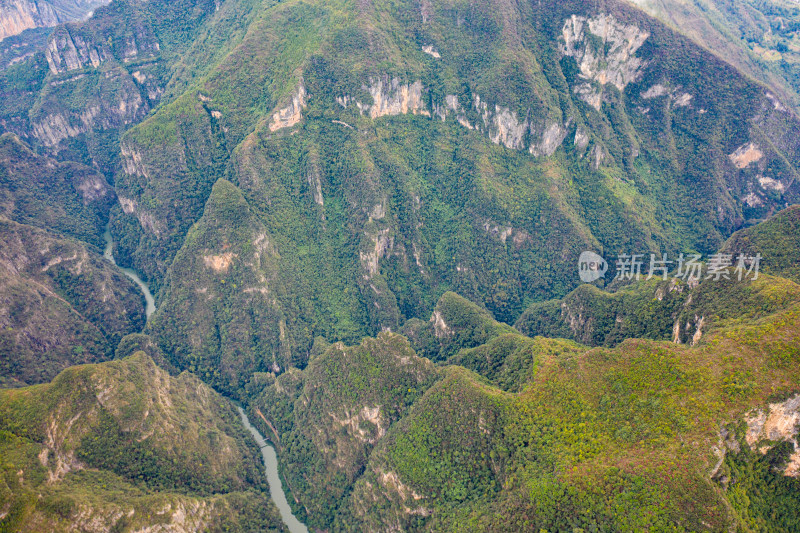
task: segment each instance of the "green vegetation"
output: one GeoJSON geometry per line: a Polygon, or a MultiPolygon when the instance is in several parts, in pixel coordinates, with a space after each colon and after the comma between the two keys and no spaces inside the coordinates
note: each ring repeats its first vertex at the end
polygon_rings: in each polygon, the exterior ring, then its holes
{"type": "Polygon", "coordinates": [[[30,226],[16,223],[0,216],[0,330],[0,381],[4,386],[40,383],[51,379],[62,370],[70,365],[107,360],[111,358],[117,345],[125,335],[141,330],[144,324],[144,300],[138,288],[116,268],[97,254],[89,245],[30,226]]]}
{"type": "Polygon", "coordinates": [[[192,376],[185,374],[173,379],[141,352],[119,361],[70,368],[59,375],[51,384],[0,392],[0,453],[4,459],[0,476],[0,504],[6,513],[0,521],[0,531],[66,530],[83,521],[95,521],[114,526],[114,531],[130,531],[147,526],[181,524],[200,529],[243,531],[283,531],[274,505],[269,501],[256,447],[250,443],[232,405],[192,376]]]}
{"type": "Polygon", "coordinates": [[[472,302],[452,292],[446,292],[438,301],[430,321],[425,323],[417,319],[410,320],[404,327],[404,332],[414,343],[415,349],[423,355],[437,362],[454,355],[461,349],[472,348],[485,344],[491,339],[515,331],[510,326],[496,321],[491,313],[472,302]]]}
{"type": "Polygon", "coordinates": [[[0,214],[14,221],[35,226],[82,240],[98,247],[102,246],[103,229],[113,197],[112,190],[103,177],[94,170],[76,163],[58,163],[51,159],[37,154],[12,134],[3,134],[0,138],[0,214]]]}
{"type": "Polygon", "coordinates": [[[276,266],[280,259],[271,238],[251,211],[239,190],[229,182],[221,180],[216,183],[202,218],[190,231],[183,246],[172,265],[161,305],[150,321],[147,330],[177,368],[190,370],[207,382],[228,393],[241,395],[241,389],[254,372],[279,371],[289,366],[296,366],[306,361],[291,359],[298,352],[279,298],[287,296],[276,266]]]}
{"type": "MultiPolygon", "coordinates": [[[[732,267],[727,274],[727,279],[704,279],[698,284],[689,284],[682,280],[658,281],[643,280],[621,288],[615,292],[607,292],[588,284],[580,286],[563,299],[534,304],[520,316],[514,327],[527,335],[566,338],[593,346],[614,346],[629,338],[644,338],[689,343],[698,331],[703,332],[718,324],[753,320],[787,308],[800,300],[800,286],[791,280],[760,273],[758,279],[753,280],[753,273],[739,281],[732,267]]],[[[776,254],[775,258],[779,261],[781,256],[776,254]]]]}
{"type": "MultiPolygon", "coordinates": [[[[443,293],[454,291],[486,308],[502,322],[514,323],[531,304],[565,296],[577,286],[574,261],[583,249],[602,249],[603,254],[696,251],[711,253],[747,218],[759,217],[793,199],[791,191],[751,208],[743,200],[768,167],[777,180],[793,175],[797,156],[787,137],[793,118],[779,117],[760,86],[637,11],[618,6],[610,10],[616,21],[648,31],[647,44],[637,53],[648,63],[641,80],[620,91],[605,86],[599,113],[576,95],[576,63],[559,52],[563,24],[574,13],[598,16],[579,1],[517,8],[514,25],[489,8],[435,6],[423,24],[415,7],[401,3],[395,9],[379,2],[356,17],[351,2],[291,2],[261,6],[239,48],[214,53],[218,61],[189,87],[123,136],[126,163],[114,179],[118,194],[133,202],[125,214],[116,209],[112,227],[123,264],[133,263],[162,298],[169,290],[170,316],[154,322],[150,332],[179,368],[193,368],[223,390],[239,395],[249,372],[304,365],[314,337],[353,344],[388,327],[396,332],[410,319],[427,317],[443,293]],[[194,255],[191,232],[226,224],[203,215],[220,179],[239,189],[254,227],[262,228],[271,245],[269,270],[257,286],[236,274],[236,258],[221,301],[185,288],[207,278],[208,270],[194,255]],[[536,142],[551,123],[564,128],[565,140],[553,155],[538,157],[489,142],[498,129],[475,108],[475,98],[534,121],[522,137],[523,147],[536,142]],[[470,130],[458,123],[453,110],[445,121],[420,114],[369,118],[354,103],[370,104],[377,83],[389,99],[403,91],[390,88],[394,78],[399,85],[421,82],[421,107],[430,114],[451,94],[457,98],[465,120],[483,131],[470,130]],[[272,130],[272,114],[287,106],[302,82],[307,97],[301,120],[290,128],[272,130]],[[750,140],[758,141],[764,155],[757,165],[738,171],[727,156],[750,140]],[[642,95],[662,82],[690,94],[691,106],[673,107],[667,96],[655,101],[642,95]],[[266,340],[222,331],[228,323],[257,323],[266,340]],[[197,308],[196,336],[189,340],[177,309],[197,308]],[[263,306],[260,292],[235,295],[234,286],[268,291],[270,304],[263,306]],[[738,117],[763,115],[758,129],[738,117]],[[435,60],[421,50],[434,43],[441,57],[435,60]],[[208,361],[248,361],[219,369],[208,361]],[[574,144],[579,133],[587,136],[588,147],[574,144]]],[[[673,331],[673,314],[643,301],[634,309],[650,313],[640,323],[613,331],[614,324],[603,324],[595,339],[574,337],[588,343],[616,343],[630,335],[662,339],[673,331]]],[[[246,254],[252,233],[230,236],[230,254],[246,254]]],[[[229,251],[204,246],[203,254],[219,256],[229,251]]]]}
{"type": "Polygon", "coordinates": [[[761,255],[761,271],[767,274],[784,277],[800,283],[800,207],[794,206],[778,213],[773,217],[763,223],[737,232],[725,243],[723,250],[727,253],[736,255],[743,254],[750,256],[761,255]]]}
{"type": "Polygon", "coordinates": [[[251,390],[255,399],[251,406],[250,418],[275,445],[284,468],[285,488],[299,504],[294,511],[304,518],[309,526],[330,527],[356,481],[362,473],[374,445],[381,440],[389,426],[404,416],[408,409],[438,379],[438,372],[430,362],[415,355],[406,339],[396,334],[382,334],[376,339],[367,339],[359,346],[346,347],[341,344],[318,348],[322,352],[312,356],[306,369],[260,379],[263,391],[253,384],[251,390]]]}
{"type": "Polygon", "coordinates": [[[277,446],[291,493],[310,525],[338,530],[381,529],[392,523],[404,529],[471,531],[569,530],[575,528],[605,531],[725,529],[730,526],[760,527],[767,531],[791,530],[796,483],[773,469],[785,463],[793,444],[773,442],[771,451],[764,457],[745,443],[743,430],[737,430],[740,453],[730,452],[712,481],[721,424],[738,423],[753,408],[796,394],[798,379],[798,303],[756,319],[726,323],[711,330],[702,344],[694,347],[644,340],[626,341],[615,348],[588,349],[572,343],[506,333],[490,340],[486,345],[461,350],[451,361],[471,366],[492,382],[458,366],[447,366],[430,375],[439,379],[409,386],[409,379],[419,380],[418,363],[386,368],[385,357],[395,351],[392,361],[417,360],[397,335],[382,335],[357,347],[321,346],[306,370],[258,378],[259,399],[250,407],[254,418],[277,446]],[[382,391],[399,390],[415,390],[404,402],[389,401],[382,391]],[[366,422],[373,408],[380,422],[366,422]],[[405,405],[400,411],[386,405],[405,405]]]}
{"type": "Polygon", "coordinates": [[[797,394],[800,381],[800,289],[798,208],[789,208],[761,225],[749,226],[798,201],[799,121],[753,80],[625,2],[548,1],[544,2],[361,0],[189,0],[141,2],[122,0],[99,9],[93,20],[54,28],[44,50],[0,72],[0,198],[0,385],[19,387],[0,392],[0,531],[64,529],[102,523],[121,531],[180,524],[191,530],[280,530],[257,456],[224,393],[246,404],[250,418],[275,445],[291,507],[311,528],[334,531],[777,531],[795,528],[796,483],[780,472],[794,451],[789,437],[748,445],[744,420],[751,411],[797,394]],[[647,282],[578,287],[576,259],[589,248],[609,257],[624,253],[763,253],[762,274],[757,281],[647,282]],[[135,267],[157,295],[158,308],[146,325],[136,288],[97,254],[102,228],[109,219],[118,263],[135,267]]]}
{"type": "Polygon", "coordinates": [[[795,531],[800,527],[795,510],[799,502],[800,486],[797,479],[782,475],[786,463],[793,451],[790,443],[782,442],[763,454],[748,449],[726,457],[723,472],[729,477],[725,480],[728,484],[727,488],[733,506],[742,517],[745,524],[753,530],[772,531],[795,531]]]}

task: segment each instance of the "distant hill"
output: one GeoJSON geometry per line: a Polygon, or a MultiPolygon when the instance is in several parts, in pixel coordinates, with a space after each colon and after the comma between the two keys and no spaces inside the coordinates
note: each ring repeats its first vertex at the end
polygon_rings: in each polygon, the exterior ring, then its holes
{"type": "Polygon", "coordinates": [[[58,24],[87,18],[98,7],[109,3],[109,0],[1,0],[0,4],[0,41],[8,37],[19,34],[25,30],[42,27],[52,27],[58,24]]]}
{"type": "Polygon", "coordinates": [[[798,109],[800,105],[800,4],[793,0],[628,0],[726,60],[749,75],[770,85],[778,96],[798,109]]]}

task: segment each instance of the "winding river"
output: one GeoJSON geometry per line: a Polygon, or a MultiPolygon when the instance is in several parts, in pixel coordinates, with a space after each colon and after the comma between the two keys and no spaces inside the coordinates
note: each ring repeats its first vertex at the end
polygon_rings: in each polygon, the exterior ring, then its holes
{"type": "MultiPolygon", "coordinates": [[[[261,450],[271,497],[278,508],[282,519],[291,533],[308,533],[308,528],[293,515],[282,486],[278,471],[277,455],[274,449],[268,444],[263,436],[250,422],[243,409],[237,405],[243,423],[252,435],[261,450]]],[[[124,274],[138,285],[145,297],[146,303],[146,316],[148,320],[155,310],[155,302],[148,286],[133,269],[119,267],[124,274]]],[[[111,262],[116,265],[113,255],[113,241],[110,231],[110,222],[106,228],[103,236],[106,244],[104,251],[104,257],[111,262]]]]}
{"type": "MultiPolygon", "coordinates": [[[[155,310],[155,302],[148,285],[144,282],[133,269],[119,267],[122,272],[135,283],[137,284],[143,293],[146,301],[146,307],[145,312],[148,320],[155,310]]],[[[106,244],[104,251],[104,257],[115,265],[117,264],[113,256],[113,242],[110,230],[110,222],[106,226],[103,237],[106,244]]]]}
{"type": "Polygon", "coordinates": [[[282,488],[282,484],[279,476],[277,456],[273,447],[268,444],[263,436],[250,422],[247,416],[241,406],[236,405],[239,412],[243,423],[253,436],[262,452],[271,497],[278,508],[283,521],[291,533],[308,533],[308,528],[303,524],[293,515],[285,494],[282,488]]]}

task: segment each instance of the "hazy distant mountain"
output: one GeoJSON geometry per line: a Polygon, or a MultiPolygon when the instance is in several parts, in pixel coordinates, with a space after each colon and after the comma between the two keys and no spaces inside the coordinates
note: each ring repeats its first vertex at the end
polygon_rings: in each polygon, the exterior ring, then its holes
{"type": "Polygon", "coordinates": [[[107,4],[108,0],[16,0],[1,0],[0,5],[0,40],[20,33],[27,29],[56,26],[58,24],[87,18],[97,7],[107,4]]]}
{"type": "Polygon", "coordinates": [[[629,0],[669,25],[679,32],[683,33],[748,74],[771,85],[777,93],[797,108],[800,104],[800,3],[794,0],[629,0]]]}

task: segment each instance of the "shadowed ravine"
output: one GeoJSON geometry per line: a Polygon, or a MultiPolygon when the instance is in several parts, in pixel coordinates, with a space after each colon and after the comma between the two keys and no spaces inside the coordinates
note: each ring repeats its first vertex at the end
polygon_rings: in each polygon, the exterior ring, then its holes
{"type": "MultiPolygon", "coordinates": [[[[117,265],[123,273],[138,285],[143,292],[146,302],[146,317],[148,320],[155,310],[154,298],[149,289],[149,287],[139,276],[136,271],[129,268],[124,268],[117,265]]],[[[103,237],[106,244],[104,251],[104,258],[116,265],[113,255],[113,240],[110,231],[109,225],[107,225],[103,237]]]]}

